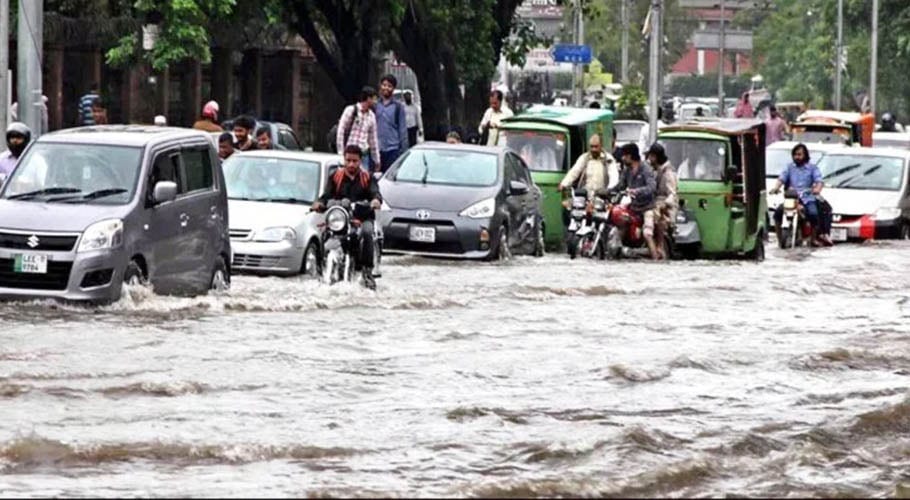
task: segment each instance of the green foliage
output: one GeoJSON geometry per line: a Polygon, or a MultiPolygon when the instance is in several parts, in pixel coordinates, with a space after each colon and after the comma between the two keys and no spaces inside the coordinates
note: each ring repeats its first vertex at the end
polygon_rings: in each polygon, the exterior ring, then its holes
{"type": "MultiPolygon", "coordinates": [[[[696,75],[676,77],[672,82],[669,89],[669,93],[674,95],[689,96],[712,96],[717,94],[717,74],[707,74],[705,75],[696,75]]],[[[742,75],[738,76],[724,76],[724,90],[726,96],[738,96],[749,89],[751,84],[750,79],[752,75],[742,75]]]]}
{"type": "Polygon", "coordinates": [[[646,93],[642,87],[634,85],[625,85],[617,102],[617,112],[616,119],[641,120],[648,120],[648,116],[645,110],[648,98],[646,93]]]}

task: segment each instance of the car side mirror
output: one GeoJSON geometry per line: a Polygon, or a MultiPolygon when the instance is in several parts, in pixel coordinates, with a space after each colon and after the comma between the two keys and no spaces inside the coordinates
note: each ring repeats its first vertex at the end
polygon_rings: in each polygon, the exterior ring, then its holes
{"type": "Polygon", "coordinates": [[[529,191],[529,186],[523,182],[517,181],[511,181],[509,186],[510,188],[510,195],[517,196],[526,195],[529,191]]]}
{"type": "Polygon", "coordinates": [[[160,204],[175,200],[177,193],[177,183],[170,181],[160,181],[155,184],[153,195],[153,198],[156,204],[160,204]]]}

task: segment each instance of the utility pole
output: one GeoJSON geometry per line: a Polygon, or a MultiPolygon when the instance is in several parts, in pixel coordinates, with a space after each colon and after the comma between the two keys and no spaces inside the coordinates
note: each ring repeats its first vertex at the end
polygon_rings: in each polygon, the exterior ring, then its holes
{"type": "MultiPolygon", "coordinates": [[[[583,107],[584,93],[584,65],[576,62],[574,68],[573,76],[574,104],[577,107],[583,107]]],[[[575,44],[580,46],[584,44],[584,24],[582,8],[582,0],[575,0],[575,21],[574,26],[575,44]]]]}
{"type": "MultiPolygon", "coordinates": [[[[10,89],[9,72],[9,0],[0,0],[0,105],[4,111],[0,112],[0,130],[5,134],[8,124],[10,100],[9,89],[10,89]]],[[[6,151],[6,141],[0,141],[0,151],[6,151]]]]}
{"type": "Polygon", "coordinates": [[[869,100],[872,115],[876,115],[876,101],[878,53],[878,28],[879,6],[879,0],[873,0],[872,24],[871,53],[870,84],[869,100]]]}
{"type": "Polygon", "coordinates": [[[42,86],[42,70],[41,61],[43,53],[43,1],[33,0],[20,0],[18,6],[19,11],[18,22],[17,52],[18,66],[17,84],[18,94],[18,112],[19,120],[27,125],[32,131],[34,138],[42,134],[42,120],[43,95],[42,86]]]}
{"type": "Polygon", "coordinates": [[[662,0],[652,0],[651,11],[650,51],[649,88],[649,144],[653,143],[656,139],[657,134],[659,98],[661,90],[660,85],[660,52],[662,43],[661,20],[662,0]]]}
{"type": "Polygon", "coordinates": [[[724,95],[724,83],[725,61],[725,0],[720,0],[720,19],[719,42],[718,73],[718,92],[719,108],[718,116],[725,116],[724,95]]]}
{"type": "Polygon", "coordinates": [[[621,43],[621,82],[624,86],[628,83],[629,49],[629,40],[630,18],[628,6],[629,0],[621,0],[621,22],[622,26],[621,43]]]}
{"type": "Polygon", "coordinates": [[[836,55],[835,82],[835,109],[840,111],[842,106],[842,80],[843,48],[843,0],[838,0],[838,9],[836,55]]]}

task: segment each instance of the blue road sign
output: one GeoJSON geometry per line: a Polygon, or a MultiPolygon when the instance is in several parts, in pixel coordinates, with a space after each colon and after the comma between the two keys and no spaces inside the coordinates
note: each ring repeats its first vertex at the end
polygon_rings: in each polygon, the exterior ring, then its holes
{"type": "Polygon", "coordinates": [[[592,60],[592,50],[590,46],[586,45],[556,44],[553,49],[552,54],[555,62],[562,62],[578,64],[589,64],[592,60]]]}

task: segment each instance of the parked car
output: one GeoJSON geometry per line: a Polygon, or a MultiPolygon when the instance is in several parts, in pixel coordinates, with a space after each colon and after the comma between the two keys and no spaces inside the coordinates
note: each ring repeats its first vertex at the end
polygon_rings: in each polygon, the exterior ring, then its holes
{"type": "Polygon", "coordinates": [[[233,267],[236,272],[283,275],[306,274],[312,276],[317,275],[322,249],[320,225],[325,215],[310,211],[311,205],[323,192],[331,171],[339,167],[343,161],[339,155],[268,150],[236,153],[224,162],[223,167],[226,180],[231,218],[230,234],[234,251],[233,267]]]}
{"type": "Polygon", "coordinates": [[[118,300],[124,283],[150,282],[157,293],[194,294],[227,287],[230,282],[230,243],[228,235],[228,209],[224,178],[214,149],[204,132],[177,128],[113,125],[71,129],[43,135],[26,152],[0,194],[0,296],[7,298],[43,297],[105,302],[118,300]]]}
{"type": "MultiPolygon", "coordinates": [[[[769,212],[768,217],[769,227],[774,227],[774,221],[773,214],[776,208],[783,202],[784,193],[770,194],[770,191],[774,188],[782,170],[792,163],[792,149],[799,143],[791,141],[777,141],[767,146],[765,155],[766,175],[766,186],[769,212]]],[[[839,143],[810,143],[806,145],[809,150],[810,161],[817,165],[827,152],[841,148],[847,147],[839,143]]]]}
{"type": "Polygon", "coordinates": [[[902,132],[873,132],[873,147],[887,147],[906,150],[910,150],[910,133],[902,132]]]}
{"type": "Polygon", "coordinates": [[[649,126],[648,122],[636,120],[617,120],[612,122],[617,134],[616,142],[618,146],[628,143],[635,143],[641,152],[646,151],[648,146],[647,142],[649,135],[649,126]]]}
{"type": "MultiPolygon", "coordinates": [[[[260,127],[267,126],[270,130],[270,136],[272,144],[278,144],[282,146],[287,150],[294,151],[303,150],[302,144],[293,129],[286,123],[257,120],[255,129],[250,133],[254,134],[260,127]]],[[[229,132],[233,130],[233,119],[222,122],[222,126],[224,130],[229,132]]],[[[253,139],[255,142],[255,135],[253,139]]]]}
{"type": "Polygon", "coordinates": [[[908,183],[908,163],[910,159],[910,151],[884,148],[842,148],[828,152],[818,164],[825,184],[822,196],[832,205],[833,219],[831,235],[832,240],[843,241],[850,239],[897,238],[910,239],[910,187],[908,183]]]}
{"type": "Polygon", "coordinates": [[[541,210],[541,192],[534,182],[526,164],[514,151],[505,147],[484,147],[462,144],[425,143],[409,150],[380,180],[380,190],[384,200],[380,218],[384,235],[384,248],[386,252],[473,259],[505,259],[516,253],[542,255],[544,228],[541,210]]]}

